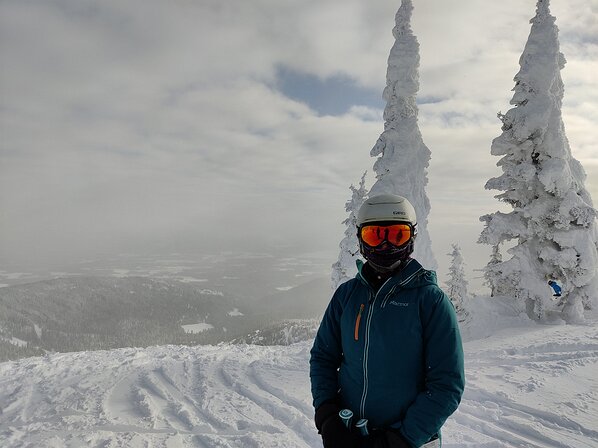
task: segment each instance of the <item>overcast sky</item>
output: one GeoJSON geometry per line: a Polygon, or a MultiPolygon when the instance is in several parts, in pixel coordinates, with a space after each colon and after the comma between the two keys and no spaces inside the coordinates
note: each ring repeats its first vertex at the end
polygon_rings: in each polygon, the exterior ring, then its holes
{"type": "MultiPolygon", "coordinates": [[[[187,251],[289,248],[289,254],[318,249],[334,258],[343,234],[344,204],[351,194],[349,188],[368,169],[368,186],[374,183],[370,150],[383,130],[381,93],[385,85],[387,57],[394,41],[391,31],[400,2],[351,0],[30,0],[1,0],[0,11],[0,263],[60,262],[123,252],[171,253],[187,251]]],[[[420,44],[420,127],[424,141],[432,152],[428,192],[432,210],[429,220],[434,252],[444,275],[451,242],[460,243],[470,272],[485,265],[489,249],[475,244],[482,227],[478,216],[503,208],[483,186],[490,177],[501,175],[489,143],[502,132],[496,114],[508,110],[519,59],[528,36],[537,1],[415,0],[412,26],[420,44]]],[[[594,0],[551,0],[560,31],[561,50],[568,61],[562,73],[566,90],[562,114],[572,151],[588,173],[587,188],[598,203],[598,2],[594,0]]]]}

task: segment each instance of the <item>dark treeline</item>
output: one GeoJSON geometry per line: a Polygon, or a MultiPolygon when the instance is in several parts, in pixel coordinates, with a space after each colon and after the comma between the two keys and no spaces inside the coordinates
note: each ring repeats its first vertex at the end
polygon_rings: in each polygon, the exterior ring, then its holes
{"type": "Polygon", "coordinates": [[[172,344],[181,345],[213,344],[235,340],[252,343],[257,341],[251,334],[260,334],[261,341],[267,340],[277,344],[285,341],[309,338],[312,332],[295,323],[277,324],[286,319],[307,319],[317,317],[323,310],[323,305],[315,304],[314,296],[327,301],[327,296],[318,292],[320,286],[313,284],[265,298],[261,304],[253,303],[250,308],[244,308],[238,300],[222,293],[198,288],[188,284],[137,277],[122,278],[104,277],[73,277],[0,288],[0,361],[11,360],[53,352],[85,351],[172,344]],[[182,325],[208,324],[211,328],[195,333],[186,333],[182,325]],[[272,328],[267,339],[257,330],[272,328]],[[286,325],[293,330],[285,330],[286,325]]]}

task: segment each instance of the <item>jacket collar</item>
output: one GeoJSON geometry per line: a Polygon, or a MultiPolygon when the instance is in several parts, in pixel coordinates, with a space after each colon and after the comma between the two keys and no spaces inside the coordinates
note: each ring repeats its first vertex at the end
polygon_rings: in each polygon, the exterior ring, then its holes
{"type": "MultiPolygon", "coordinates": [[[[434,274],[431,272],[425,270],[417,260],[409,258],[403,267],[394,273],[392,275],[384,284],[384,286],[393,286],[397,285],[405,287],[412,287],[417,286],[422,283],[435,283],[435,275],[427,276],[429,281],[423,282],[417,281],[416,283],[415,280],[420,278],[425,273],[434,274]]],[[[366,263],[361,260],[356,260],[358,271],[357,278],[369,287],[374,289],[363,273],[363,269],[366,263]]]]}

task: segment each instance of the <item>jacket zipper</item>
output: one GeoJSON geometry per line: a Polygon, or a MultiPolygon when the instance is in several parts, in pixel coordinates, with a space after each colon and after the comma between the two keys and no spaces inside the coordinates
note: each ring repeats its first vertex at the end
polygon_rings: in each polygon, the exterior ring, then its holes
{"type": "Polygon", "coordinates": [[[365,304],[361,304],[356,320],[354,332],[354,337],[355,341],[359,341],[359,328],[363,310],[364,310],[365,304]]]}
{"type": "MultiPolygon", "coordinates": [[[[368,375],[368,364],[371,322],[376,300],[380,291],[382,291],[387,282],[390,281],[390,277],[379,289],[375,295],[370,294],[368,311],[366,321],[366,326],[364,336],[364,350],[363,363],[364,383],[362,396],[360,406],[360,418],[365,418],[365,406],[368,390],[368,384],[369,380],[368,375]]],[[[401,282],[401,284],[395,285],[384,297],[382,304],[384,306],[389,298],[399,286],[406,284],[408,282],[401,282]]],[[[362,303],[358,317],[358,322],[359,322],[361,314],[364,305],[362,303]]],[[[409,281],[415,274],[408,278],[409,281]]]]}
{"type": "Polygon", "coordinates": [[[389,299],[395,292],[398,288],[401,288],[411,281],[415,276],[419,275],[420,271],[424,269],[423,268],[416,271],[411,275],[401,282],[393,286],[393,287],[385,297],[382,303],[381,308],[385,308],[386,305],[389,299]]]}
{"type": "Polygon", "coordinates": [[[383,301],[382,300],[381,308],[385,308],[386,305],[389,299],[395,292],[398,288],[402,286],[401,284],[398,284],[394,286],[393,287],[385,297],[383,301]]]}
{"type": "Polygon", "coordinates": [[[368,368],[369,346],[370,339],[369,337],[371,321],[372,317],[377,294],[372,298],[370,294],[369,306],[366,320],[366,324],[364,336],[364,348],[363,365],[364,383],[360,407],[360,418],[364,418],[365,410],[365,405],[368,389],[368,368]]]}

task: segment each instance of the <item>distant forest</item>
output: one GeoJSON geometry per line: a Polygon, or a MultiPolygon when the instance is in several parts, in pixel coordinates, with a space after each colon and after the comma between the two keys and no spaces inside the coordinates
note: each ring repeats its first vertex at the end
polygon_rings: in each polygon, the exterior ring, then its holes
{"type": "Polygon", "coordinates": [[[320,292],[325,285],[320,281],[266,298],[250,307],[244,307],[240,300],[216,291],[205,290],[182,282],[156,280],[140,277],[115,278],[111,277],[71,277],[0,288],[0,361],[11,360],[53,352],[61,352],[114,349],[124,347],[142,347],[171,344],[182,345],[214,344],[229,341],[276,344],[295,342],[297,338],[309,338],[314,330],[299,330],[302,326],[313,327],[313,323],[302,325],[295,321],[285,322],[286,319],[304,319],[317,318],[323,310],[328,297],[320,292]],[[182,326],[198,323],[208,324],[213,327],[197,333],[186,333],[182,326]],[[254,336],[264,329],[269,329],[259,337],[254,336]]]}

